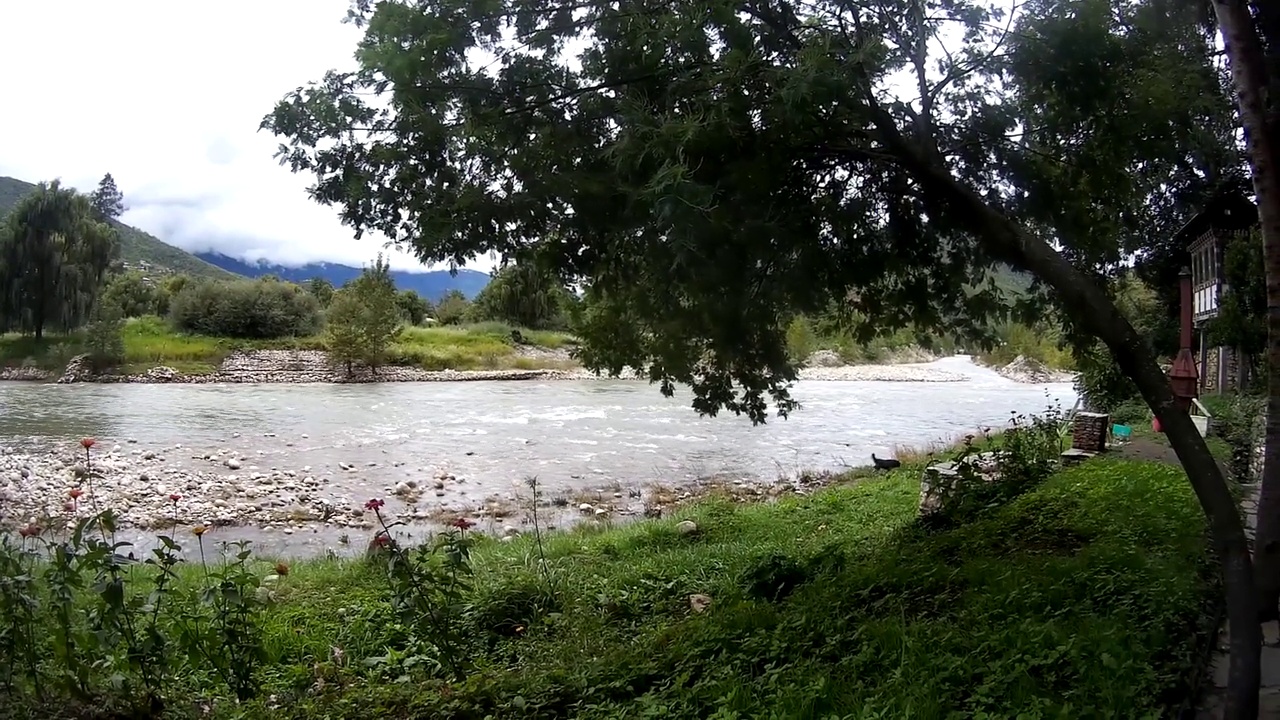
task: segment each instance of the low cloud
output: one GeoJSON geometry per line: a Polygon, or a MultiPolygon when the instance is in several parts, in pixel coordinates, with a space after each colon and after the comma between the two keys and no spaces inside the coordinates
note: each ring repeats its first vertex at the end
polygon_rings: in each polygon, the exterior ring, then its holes
{"type": "MultiPolygon", "coordinates": [[[[312,177],[293,174],[273,159],[279,140],[257,130],[262,118],[285,92],[321,77],[326,70],[350,68],[360,31],[342,22],[349,0],[275,0],[271,2],[174,3],[170,0],[134,0],[128,3],[73,3],[67,0],[6,4],[0,24],[0,64],[23,68],[39,57],[40,72],[17,73],[5,90],[39,112],[0,114],[0,173],[31,182],[57,178],[82,190],[91,190],[104,173],[113,173],[129,208],[122,220],[188,252],[215,251],[244,260],[264,259],[291,267],[315,261],[362,265],[383,249],[384,238],[367,236],[358,242],[333,209],[312,202],[305,191],[312,177]]],[[[385,250],[392,267],[405,270],[428,269],[407,253],[385,250]]],[[[481,257],[467,267],[488,271],[495,263],[481,257]]]]}

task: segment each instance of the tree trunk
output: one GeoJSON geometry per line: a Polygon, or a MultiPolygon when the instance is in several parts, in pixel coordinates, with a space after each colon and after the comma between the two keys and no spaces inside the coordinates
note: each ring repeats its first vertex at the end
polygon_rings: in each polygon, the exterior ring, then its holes
{"type": "MultiPolygon", "coordinates": [[[[1280,614],[1280,118],[1278,112],[1280,78],[1268,78],[1266,57],[1247,3],[1242,0],[1215,0],[1214,7],[1223,35],[1244,128],[1263,240],[1266,282],[1268,342],[1267,359],[1267,386],[1269,394],[1265,435],[1263,477],[1259,496],[1255,556],[1260,616],[1262,620],[1276,619],[1280,614]]],[[[1264,32],[1280,34],[1280,28],[1275,27],[1275,9],[1271,8],[1261,26],[1264,32]]],[[[1280,37],[1270,37],[1273,49],[1280,37]]]]}
{"type": "MultiPolygon", "coordinates": [[[[1055,291],[1070,319],[1102,340],[1126,375],[1131,378],[1159,420],[1170,443],[1185,470],[1211,528],[1212,542],[1223,569],[1230,634],[1230,665],[1225,719],[1230,720],[1256,720],[1258,711],[1262,636],[1258,616],[1258,600],[1248,542],[1239,510],[1220,469],[1187,412],[1178,408],[1168,379],[1160,369],[1152,351],[1103,290],[1044,242],[986,203],[975,191],[957,181],[945,167],[930,161],[894,131],[887,140],[904,166],[931,196],[944,199],[944,209],[973,233],[989,252],[1031,271],[1055,291]]],[[[888,123],[878,123],[883,132],[888,123]]]]}

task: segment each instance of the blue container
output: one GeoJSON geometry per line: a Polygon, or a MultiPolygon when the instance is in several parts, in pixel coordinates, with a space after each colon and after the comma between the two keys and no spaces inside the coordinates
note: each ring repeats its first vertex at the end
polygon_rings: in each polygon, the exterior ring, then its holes
{"type": "Polygon", "coordinates": [[[1116,439],[1126,440],[1131,437],[1132,429],[1130,426],[1125,425],[1113,424],[1112,429],[1112,434],[1116,439]]]}

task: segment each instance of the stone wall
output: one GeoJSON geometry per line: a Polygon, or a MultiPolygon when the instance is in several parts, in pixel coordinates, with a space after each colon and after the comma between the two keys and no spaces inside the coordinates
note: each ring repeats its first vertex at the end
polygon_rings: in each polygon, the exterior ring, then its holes
{"type": "Polygon", "coordinates": [[[1201,377],[1201,388],[1203,392],[1210,393],[1214,393],[1218,392],[1218,373],[1221,348],[1215,347],[1211,347],[1206,350],[1204,361],[1199,369],[1201,377]]]}

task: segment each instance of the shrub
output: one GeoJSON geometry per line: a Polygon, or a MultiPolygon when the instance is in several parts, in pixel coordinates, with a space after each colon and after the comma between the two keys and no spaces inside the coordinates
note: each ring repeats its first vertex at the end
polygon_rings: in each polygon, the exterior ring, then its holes
{"type": "Polygon", "coordinates": [[[1076,352],[1076,365],[1079,372],[1075,384],[1076,390],[1084,399],[1086,406],[1091,409],[1107,409],[1138,398],[1139,394],[1136,386],[1131,379],[1126,376],[1116,363],[1108,350],[1099,343],[1095,343],[1092,347],[1076,352]]]}
{"type": "Polygon", "coordinates": [[[790,360],[795,363],[802,363],[813,353],[819,349],[819,340],[810,321],[803,316],[795,316],[786,328],[786,336],[788,355],[790,360]]]}
{"type": "Polygon", "coordinates": [[[361,360],[363,348],[360,329],[360,322],[365,310],[352,290],[345,289],[336,292],[328,305],[324,340],[326,349],[332,362],[345,367],[348,374],[352,373],[354,364],[361,360]]]}
{"type": "Polygon", "coordinates": [[[123,334],[125,323],[123,314],[117,306],[110,304],[102,304],[97,309],[92,320],[85,328],[85,344],[90,365],[96,370],[102,370],[119,365],[125,360],[126,354],[123,334]]]}
{"type": "Polygon", "coordinates": [[[1071,352],[1059,346],[1060,332],[1056,326],[1047,322],[1038,323],[1034,326],[1011,322],[1002,324],[994,328],[998,344],[987,352],[981,354],[982,360],[991,365],[1006,365],[1021,356],[1038,361],[1051,368],[1066,369],[1074,369],[1075,362],[1071,352]]]}
{"type": "Polygon", "coordinates": [[[435,318],[440,324],[447,325],[461,324],[468,314],[470,303],[463,294],[455,289],[447,292],[435,307],[435,318]]]}
{"type": "Polygon", "coordinates": [[[1230,476],[1237,481],[1246,481],[1252,476],[1255,447],[1263,432],[1262,424],[1267,398],[1263,396],[1247,395],[1211,397],[1202,400],[1212,414],[1211,434],[1224,440],[1231,449],[1231,458],[1228,468],[1230,476]]]}
{"type": "Polygon", "coordinates": [[[415,291],[408,290],[396,293],[396,303],[405,321],[411,326],[420,326],[431,316],[434,310],[429,301],[421,297],[415,291]]]}
{"type": "Polygon", "coordinates": [[[1108,409],[1113,423],[1134,426],[1143,426],[1150,422],[1152,414],[1145,402],[1140,399],[1132,399],[1117,403],[1108,409]]]}
{"type": "Polygon", "coordinates": [[[140,271],[130,271],[113,276],[104,289],[100,303],[117,307],[124,318],[140,317],[151,314],[161,314],[165,312],[170,299],[167,291],[150,280],[140,271]]]}
{"type": "Polygon", "coordinates": [[[314,296],[296,285],[276,280],[261,279],[253,281],[211,281],[186,284],[171,301],[170,316],[176,328],[186,332],[205,335],[249,339],[270,339],[313,335],[318,330],[321,320],[319,301],[314,296]]]}
{"type": "Polygon", "coordinates": [[[955,458],[958,476],[949,487],[940,488],[939,509],[930,515],[928,524],[935,527],[951,527],[973,521],[988,511],[1005,505],[1014,499],[1033,490],[1053,473],[1061,452],[1060,426],[1063,418],[1061,408],[1055,405],[1048,408],[1044,414],[1033,416],[1014,414],[1009,427],[997,437],[988,437],[984,443],[974,443],[975,437],[969,436],[955,458]],[[990,448],[995,464],[994,477],[979,461],[980,452],[990,448]]]}

